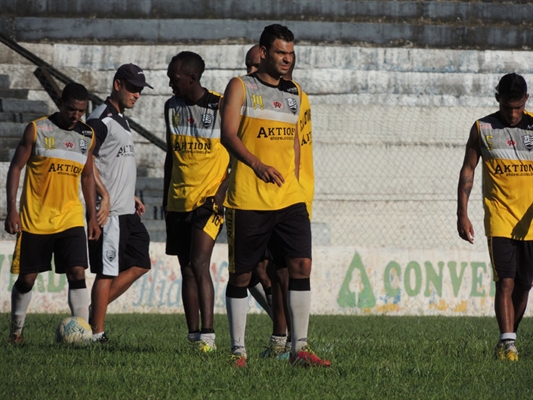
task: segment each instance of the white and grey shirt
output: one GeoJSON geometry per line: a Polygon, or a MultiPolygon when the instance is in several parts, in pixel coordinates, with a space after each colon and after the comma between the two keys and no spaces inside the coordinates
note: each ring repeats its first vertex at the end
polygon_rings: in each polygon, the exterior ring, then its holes
{"type": "Polygon", "coordinates": [[[110,103],[108,99],[96,108],[88,118],[86,123],[94,129],[96,140],[96,145],[93,153],[96,157],[96,165],[102,180],[110,196],[110,216],[130,214],[135,213],[135,203],[134,199],[136,180],[136,166],[133,137],[128,123],[122,114],[110,103]]]}

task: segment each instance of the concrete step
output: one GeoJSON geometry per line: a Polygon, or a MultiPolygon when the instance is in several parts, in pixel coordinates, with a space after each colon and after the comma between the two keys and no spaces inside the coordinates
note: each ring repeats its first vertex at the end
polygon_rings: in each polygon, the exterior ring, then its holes
{"type": "Polygon", "coordinates": [[[20,139],[26,126],[26,123],[6,122],[2,122],[0,125],[0,139],[13,138],[20,139]]]}
{"type": "Polygon", "coordinates": [[[29,90],[27,89],[10,89],[0,88],[0,98],[5,99],[27,99],[28,97],[29,90]]]}
{"type": "Polygon", "coordinates": [[[41,115],[45,115],[49,113],[48,104],[44,101],[33,100],[13,99],[6,99],[0,98],[0,112],[6,112],[29,113],[40,113],[41,115]]]}
{"type": "Polygon", "coordinates": [[[43,114],[33,113],[6,112],[0,112],[0,123],[4,122],[19,123],[28,123],[34,120],[43,116],[43,114]]]}
{"type": "Polygon", "coordinates": [[[8,89],[10,86],[10,79],[8,75],[2,74],[0,76],[0,88],[4,89],[8,89]]]}

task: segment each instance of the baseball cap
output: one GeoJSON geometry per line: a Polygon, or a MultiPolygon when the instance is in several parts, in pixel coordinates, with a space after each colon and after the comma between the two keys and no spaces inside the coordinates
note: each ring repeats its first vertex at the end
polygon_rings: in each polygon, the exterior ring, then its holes
{"type": "Polygon", "coordinates": [[[146,82],[144,73],[142,69],[136,65],[129,63],[131,64],[125,64],[120,66],[116,72],[114,79],[119,79],[128,81],[131,84],[138,87],[149,87],[152,89],[154,88],[146,82]]]}

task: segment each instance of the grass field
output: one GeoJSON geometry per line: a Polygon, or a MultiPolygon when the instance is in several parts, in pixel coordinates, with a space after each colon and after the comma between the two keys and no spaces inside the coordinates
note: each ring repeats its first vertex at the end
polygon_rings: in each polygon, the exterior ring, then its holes
{"type": "Polygon", "coordinates": [[[495,318],[399,317],[370,316],[366,317],[331,316],[311,316],[310,343],[319,356],[332,360],[332,367],[311,369],[293,368],[288,363],[257,357],[268,340],[271,329],[270,321],[266,315],[249,315],[247,332],[248,366],[241,370],[229,366],[229,337],[226,315],[216,315],[218,352],[211,355],[196,354],[186,343],[186,329],[184,315],[108,315],[107,330],[111,343],[78,348],[55,343],[54,331],[57,324],[65,315],[31,314],[26,318],[25,345],[18,347],[7,344],[9,314],[0,314],[0,330],[6,339],[0,341],[0,398],[7,399],[306,399],[518,399],[533,398],[533,318],[523,320],[517,343],[520,354],[519,362],[500,362],[493,358],[493,349],[498,337],[495,318]]]}

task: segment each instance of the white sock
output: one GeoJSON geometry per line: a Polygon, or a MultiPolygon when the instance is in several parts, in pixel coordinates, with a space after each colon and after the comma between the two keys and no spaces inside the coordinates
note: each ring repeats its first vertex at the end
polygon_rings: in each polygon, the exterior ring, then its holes
{"type": "Polygon", "coordinates": [[[10,333],[15,334],[21,335],[24,325],[27,312],[32,296],[32,290],[25,293],[20,293],[17,289],[15,284],[12,289],[11,298],[11,324],[10,333]]]}
{"type": "Polygon", "coordinates": [[[500,341],[507,340],[516,340],[517,336],[517,334],[513,332],[507,332],[509,333],[504,333],[500,334],[500,341]]]}
{"type": "Polygon", "coordinates": [[[253,287],[249,287],[248,289],[254,298],[267,313],[270,317],[272,320],[272,310],[270,305],[266,294],[261,284],[262,283],[259,283],[253,287]]]}
{"type": "Polygon", "coordinates": [[[228,317],[232,351],[236,348],[243,348],[239,351],[245,351],[245,335],[248,306],[248,298],[234,298],[226,296],[226,305],[228,317]]]}
{"type": "Polygon", "coordinates": [[[82,318],[84,321],[88,322],[89,314],[89,303],[88,288],[83,288],[79,289],[68,289],[68,302],[72,315],[82,318]]]}
{"type": "Polygon", "coordinates": [[[92,339],[93,341],[97,341],[98,340],[102,337],[104,336],[104,331],[101,332],[93,334],[92,339]]]}
{"type": "Polygon", "coordinates": [[[307,345],[307,339],[311,301],[311,290],[301,291],[289,290],[289,294],[288,301],[291,314],[292,328],[291,337],[292,335],[292,354],[296,354],[301,348],[307,345]]]}

